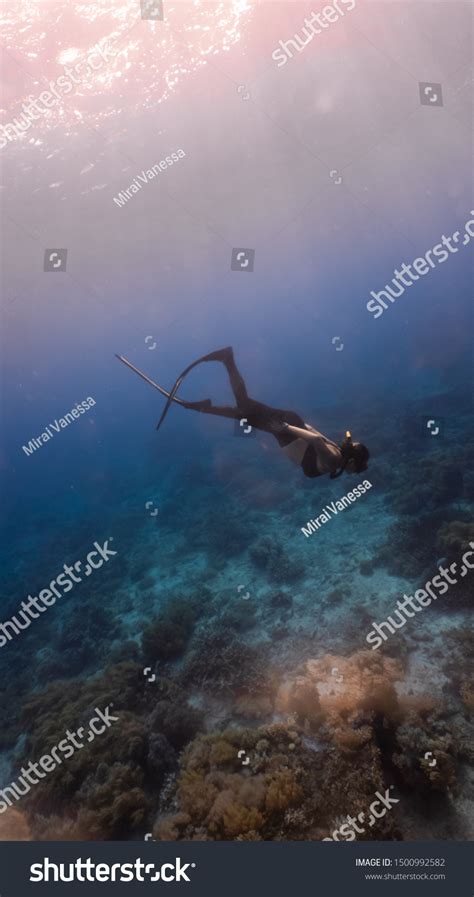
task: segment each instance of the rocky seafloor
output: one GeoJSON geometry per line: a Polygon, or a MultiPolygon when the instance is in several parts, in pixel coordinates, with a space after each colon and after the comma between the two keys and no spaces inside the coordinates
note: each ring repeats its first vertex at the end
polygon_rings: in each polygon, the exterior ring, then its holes
{"type": "MultiPolygon", "coordinates": [[[[232,443],[242,462],[237,465],[223,453],[172,471],[162,481],[158,515],[137,522],[134,508],[150,495],[150,482],[141,483],[142,496],[123,491],[102,523],[105,537],[113,533],[117,558],[0,651],[2,716],[0,768],[2,789],[17,778],[23,765],[37,759],[100,708],[111,704],[119,722],[54,770],[0,816],[0,839],[143,839],[146,834],[164,840],[323,840],[342,827],[348,815],[359,820],[358,840],[470,839],[474,836],[473,739],[473,637],[468,625],[474,575],[467,576],[374,651],[365,639],[374,621],[385,619],[405,592],[412,594],[436,573],[438,564],[458,562],[474,537],[472,521],[473,478],[466,409],[459,408],[448,449],[441,441],[426,448],[400,417],[388,423],[368,414],[365,427],[373,458],[366,474],[373,488],[307,539],[300,528],[355,485],[355,479],[306,481],[277,455],[246,467],[244,439],[232,443]],[[375,793],[394,797],[390,810],[367,822],[375,793]]],[[[88,550],[91,531],[70,522],[54,540],[45,540],[36,569],[28,568],[29,582],[47,582],[63,555],[71,560],[88,550]]],[[[4,621],[21,601],[17,582],[26,582],[26,572],[17,567],[7,579],[4,621]]]]}

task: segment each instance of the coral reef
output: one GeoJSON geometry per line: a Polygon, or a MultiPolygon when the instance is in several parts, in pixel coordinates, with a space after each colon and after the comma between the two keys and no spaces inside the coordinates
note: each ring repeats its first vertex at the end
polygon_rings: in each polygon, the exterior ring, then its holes
{"type": "MultiPolygon", "coordinates": [[[[382,786],[382,776],[376,749],[370,747],[353,751],[348,762],[335,757],[334,750],[329,744],[316,746],[296,727],[279,724],[253,729],[226,730],[220,734],[200,737],[187,748],[182,757],[175,798],[175,811],[159,815],[154,826],[154,836],[159,839],[218,840],[320,839],[326,836],[336,816],[367,806],[373,796],[374,787],[382,786]],[[250,765],[243,767],[238,755],[244,749],[250,765]],[[361,765],[357,778],[352,774],[356,760],[361,765]]],[[[390,832],[392,826],[388,821],[383,831],[390,832]]]]}
{"type": "Polygon", "coordinates": [[[5,814],[0,815],[0,841],[30,841],[31,835],[27,819],[24,813],[12,807],[7,810],[5,814]]]}
{"type": "MultiPolygon", "coordinates": [[[[148,718],[148,725],[151,730],[160,733],[174,749],[178,751],[193,738],[202,724],[202,715],[187,704],[185,694],[174,682],[161,678],[156,684],[154,692],[154,702],[153,709],[148,718]]],[[[166,757],[167,750],[162,741],[162,747],[165,747],[164,753],[166,757]]]]}
{"type": "Polygon", "coordinates": [[[437,536],[437,547],[440,554],[444,554],[451,560],[460,560],[463,553],[469,550],[469,542],[474,540],[474,527],[469,523],[459,520],[453,520],[443,524],[438,531],[437,536]]]}
{"type": "Polygon", "coordinates": [[[248,601],[243,601],[236,604],[231,604],[227,606],[217,619],[215,623],[215,630],[225,633],[233,632],[240,633],[247,631],[254,627],[256,620],[256,611],[255,606],[248,601]]]}
{"type": "Polygon", "coordinates": [[[441,455],[436,462],[427,466],[425,459],[420,459],[415,455],[411,460],[411,464],[402,466],[400,473],[403,478],[400,482],[400,487],[390,501],[392,511],[404,515],[418,515],[421,507],[424,513],[439,512],[450,505],[463,494],[463,466],[462,461],[454,466],[441,455]]]}
{"type": "Polygon", "coordinates": [[[433,570],[437,554],[436,542],[438,529],[446,519],[446,515],[441,512],[435,514],[419,514],[413,518],[401,517],[387,529],[387,538],[382,545],[376,552],[372,560],[374,565],[383,565],[388,572],[394,576],[402,575],[409,578],[415,578],[419,581],[426,579],[433,570]],[[423,534],[423,539],[418,538],[421,530],[423,534]]]}
{"type": "Polygon", "coordinates": [[[277,693],[276,708],[286,721],[253,729],[227,729],[221,733],[197,737],[183,752],[174,797],[158,816],[154,825],[155,838],[188,840],[326,838],[349,815],[366,814],[376,792],[386,793],[396,786],[401,796],[393,800],[398,809],[372,822],[357,835],[360,840],[401,838],[400,818],[409,811],[409,804],[429,804],[432,818],[441,817],[456,792],[459,766],[464,757],[465,725],[460,717],[453,725],[447,705],[431,696],[399,694],[396,686],[405,676],[399,661],[363,650],[347,658],[331,654],[305,663],[295,676],[286,678],[277,693]],[[241,750],[249,759],[248,765],[239,769],[241,750]]]}
{"type": "Polygon", "coordinates": [[[157,701],[150,704],[149,693],[144,687],[142,668],[132,663],[124,663],[109,668],[99,677],[79,683],[74,690],[62,683],[55,683],[31,698],[24,707],[24,720],[29,726],[28,734],[16,758],[17,768],[47,752],[80,722],[85,726],[94,713],[94,707],[105,708],[114,696],[114,713],[119,717],[116,724],[94,740],[93,746],[86,744],[65,762],[56,768],[53,774],[42,780],[21,800],[28,814],[34,838],[64,837],[65,826],[69,838],[124,838],[144,828],[146,820],[157,801],[165,777],[176,768],[177,753],[185,742],[195,735],[200,719],[197,712],[187,707],[186,697],[175,684],[161,679],[156,689],[157,701]],[[45,827],[45,820],[53,807],[54,816],[45,827]]]}
{"type": "Polygon", "coordinates": [[[330,729],[329,736],[337,739],[338,726],[347,726],[347,721],[361,714],[385,716],[392,721],[396,720],[399,712],[395,682],[404,675],[399,661],[369,651],[360,651],[348,658],[327,654],[321,659],[307,661],[299,675],[287,681],[281,686],[276,699],[276,709],[283,713],[295,713],[302,725],[308,724],[311,729],[323,720],[330,729]]]}
{"type": "Polygon", "coordinates": [[[296,581],[304,575],[304,567],[295,561],[291,560],[281,544],[277,541],[266,535],[258,538],[251,547],[249,553],[252,560],[258,568],[265,570],[270,580],[279,583],[290,583],[296,581]]]}
{"type": "Polygon", "coordinates": [[[216,693],[238,696],[243,694],[270,693],[272,689],[271,676],[261,650],[258,646],[249,645],[218,629],[214,631],[203,631],[194,640],[187,660],[180,674],[180,681],[186,686],[192,688],[206,688],[216,693]]]}
{"type": "Polygon", "coordinates": [[[196,539],[196,546],[211,552],[218,559],[227,559],[242,554],[254,540],[255,532],[251,523],[247,518],[245,527],[243,527],[240,512],[232,502],[224,501],[217,511],[214,509],[203,514],[200,520],[199,532],[196,539]]]}
{"type": "Polygon", "coordinates": [[[474,675],[472,659],[474,655],[474,634],[470,628],[465,629],[456,627],[447,632],[446,638],[450,650],[446,652],[442,667],[443,671],[449,679],[451,692],[456,698],[461,700],[463,708],[468,714],[472,711],[474,703],[474,675]]]}
{"type": "Polygon", "coordinates": [[[183,654],[192,634],[197,614],[195,609],[190,602],[179,602],[170,605],[159,614],[144,631],[142,637],[142,648],[144,660],[151,664],[161,661],[166,662],[175,659],[183,654]]]}

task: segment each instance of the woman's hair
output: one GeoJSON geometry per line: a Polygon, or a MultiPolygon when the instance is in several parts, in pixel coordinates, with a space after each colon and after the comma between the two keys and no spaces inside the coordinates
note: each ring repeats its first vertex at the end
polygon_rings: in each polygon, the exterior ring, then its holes
{"type": "Polygon", "coordinates": [[[350,444],[348,455],[349,455],[349,459],[355,461],[356,472],[361,472],[367,469],[368,464],[367,463],[370,457],[370,453],[365,445],[358,442],[350,444]]]}

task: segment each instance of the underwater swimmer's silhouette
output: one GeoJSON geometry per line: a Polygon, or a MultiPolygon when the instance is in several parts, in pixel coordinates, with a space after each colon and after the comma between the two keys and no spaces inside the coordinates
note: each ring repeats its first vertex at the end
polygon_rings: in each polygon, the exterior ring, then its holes
{"type": "Polygon", "coordinates": [[[340,447],[307,423],[294,411],[277,409],[252,399],[248,395],[245,383],[236,365],[231,347],[226,347],[202,357],[187,367],[178,378],[170,392],[161,387],[122,356],[115,356],[168,399],[157,427],[159,429],[172,403],[176,403],[188,409],[238,420],[245,418],[249,426],[273,434],[283,451],[292,461],[300,466],[307,477],[317,477],[328,473],[333,479],[345,471],[349,473],[359,473],[367,469],[369,452],[363,443],[353,442],[349,431],[340,447]],[[187,402],[177,397],[178,390],[189,371],[199,363],[217,361],[225,365],[236,402],[236,406],[214,406],[209,399],[196,402],[187,402]]]}

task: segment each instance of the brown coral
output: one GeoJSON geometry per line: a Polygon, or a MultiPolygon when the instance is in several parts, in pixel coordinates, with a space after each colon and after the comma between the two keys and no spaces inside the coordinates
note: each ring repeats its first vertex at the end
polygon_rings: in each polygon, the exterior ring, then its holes
{"type": "MultiPolygon", "coordinates": [[[[305,744],[306,738],[300,738],[295,728],[279,724],[262,727],[258,730],[234,729],[216,735],[201,736],[188,746],[181,759],[181,772],[176,793],[178,812],[158,819],[154,830],[156,838],[166,838],[168,833],[183,839],[226,839],[251,840],[295,837],[296,819],[299,825],[297,837],[316,838],[325,837],[334,817],[355,808],[365,809],[373,798],[374,790],[383,784],[378,751],[374,744],[364,745],[369,733],[363,731],[351,748],[361,748],[357,757],[358,775],[354,777],[354,756],[346,761],[330,746],[321,743],[315,752],[312,742],[305,744]],[[239,749],[245,749],[251,763],[237,772],[229,769],[232,749],[237,754],[239,749]]],[[[387,820],[385,832],[391,833],[392,822],[387,820]]]]}
{"type": "Polygon", "coordinates": [[[327,654],[321,659],[308,661],[301,675],[282,684],[277,696],[276,707],[283,713],[294,713],[313,727],[319,722],[324,721],[336,725],[337,721],[361,711],[384,714],[394,720],[398,713],[398,700],[394,684],[403,674],[401,666],[397,661],[369,651],[360,651],[348,658],[327,654]]]}
{"type": "Polygon", "coordinates": [[[474,681],[473,676],[469,677],[465,676],[461,681],[460,688],[460,695],[463,702],[468,711],[471,713],[474,711],[474,681]]]}
{"type": "MultiPolygon", "coordinates": [[[[157,798],[162,780],[174,761],[174,753],[165,738],[154,733],[147,724],[147,705],[142,670],[138,665],[126,662],[109,668],[100,676],[80,682],[71,689],[71,684],[55,683],[31,698],[23,710],[29,726],[28,734],[16,759],[18,768],[46,754],[63,739],[68,730],[86,726],[98,707],[103,709],[113,703],[113,712],[118,721],[91,744],[86,743],[21,799],[28,813],[33,834],[36,839],[51,837],[90,839],[121,838],[142,830],[157,798]],[[162,765],[156,763],[154,741],[161,738],[167,750],[162,765]],[[55,818],[47,819],[54,806],[55,818]]],[[[182,694],[176,687],[165,695],[159,693],[170,715],[173,705],[180,714],[184,708],[182,694]]]]}
{"type": "Polygon", "coordinates": [[[0,815],[0,841],[27,841],[31,839],[30,831],[26,815],[22,812],[10,806],[5,815],[0,815]]]}
{"type": "Polygon", "coordinates": [[[303,796],[303,791],[296,778],[295,774],[289,770],[282,770],[269,777],[267,785],[267,789],[265,797],[265,807],[270,813],[275,812],[282,812],[293,806],[301,803],[303,796]]]}

